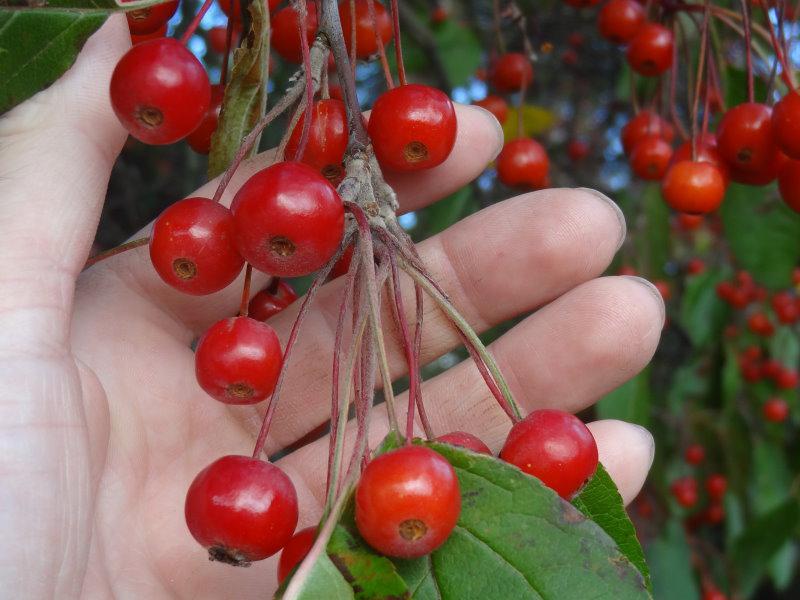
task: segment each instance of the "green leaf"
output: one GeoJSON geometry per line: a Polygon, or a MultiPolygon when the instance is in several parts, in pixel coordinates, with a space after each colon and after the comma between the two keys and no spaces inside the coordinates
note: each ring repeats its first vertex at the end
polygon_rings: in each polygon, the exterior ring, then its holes
{"type": "Polygon", "coordinates": [[[0,83],[0,115],[53,83],[73,64],[84,43],[106,20],[108,13],[99,11],[41,10],[10,10],[0,9],[0,83]]]}
{"type": "Polygon", "coordinates": [[[414,561],[394,561],[417,598],[470,598],[505,599],[542,598],[549,599],[580,598],[649,598],[643,577],[604,531],[535,479],[496,459],[447,445],[427,444],[449,460],[458,474],[462,496],[462,511],[457,527],[447,542],[430,556],[414,561]]]}
{"type": "Polygon", "coordinates": [[[433,36],[436,42],[442,62],[452,85],[459,86],[464,85],[480,66],[483,53],[482,45],[471,29],[454,19],[449,19],[433,30],[433,36]]]}
{"type": "Polygon", "coordinates": [[[734,541],[731,553],[731,559],[743,597],[749,597],[764,575],[770,563],[786,543],[794,537],[800,524],[800,506],[796,498],[792,498],[752,521],[742,534],[734,541]]]}
{"type": "MultiPolygon", "coordinates": [[[[530,137],[538,136],[550,129],[556,121],[556,116],[552,111],[544,107],[526,104],[522,108],[523,130],[524,135],[530,137]]],[[[514,108],[509,111],[507,119],[503,124],[504,138],[507,142],[519,137],[517,124],[519,113],[519,108],[514,108]]]]}
{"type": "MultiPolygon", "coordinates": [[[[212,178],[225,171],[233,160],[245,136],[249,133],[264,114],[267,98],[267,84],[270,47],[269,40],[270,30],[269,13],[265,11],[263,2],[250,2],[248,9],[251,14],[251,30],[244,38],[242,46],[234,51],[233,62],[229,83],[226,87],[218,126],[213,136],[209,155],[208,176],[212,178]]],[[[258,145],[256,142],[250,155],[257,153],[258,145]]]]}
{"type": "Polygon", "coordinates": [[[753,506],[757,515],[763,515],[783,503],[788,497],[792,480],[791,470],[786,461],[785,450],[775,444],[759,439],[753,444],[753,473],[754,479],[751,491],[751,497],[753,506]]]}
{"type": "Polygon", "coordinates": [[[599,464],[595,474],[572,503],[585,515],[592,519],[596,523],[614,540],[621,551],[639,571],[642,575],[649,590],[651,585],[649,572],[644,553],[640,544],[634,527],[624,507],[622,499],[613,481],[603,466],[599,464]]]}
{"type": "Polygon", "coordinates": [[[690,559],[691,552],[686,541],[683,527],[679,520],[673,519],[666,526],[661,536],[649,544],[646,553],[651,575],[653,587],[653,596],[659,600],[699,600],[700,596],[690,559]]]}
{"type": "Polygon", "coordinates": [[[798,557],[797,546],[790,540],[779,550],[770,562],[769,569],[769,574],[776,588],[781,591],[786,590],[791,583],[794,577],[796,569],[798,557]]]}
{"type": "Polygon", "coordinates": [[[649,421],[651,400],[649,387],[650,375],[649,369],[645,369],[635,377],[629,380],[602,398],[596,405],[597,414],[600,419],[618,419],[646,426],[649,421]]]}
{"type": "Polygon", "coordinates": [[[717,270],[708,270],[703,273],[688,278],[682,300],[680,316],[682,325],[692,341],[695,347],[701,347],[718,339],[723,328],[729,311],[725,303],[721,302],[716,293],[716,285],[726,278],[728,274],[717,270]]]}
{"type": "Polygon", "coordinates": [[[649,183],[645,188],[642,200],[644,204],[645,227],[643,232],[635,238],[638,254],[639,270],[648,276],[656,278],[662,276],[664,266],[668,259],[671,235],[669,221],[669,210],[661,197],[659,185],[649,183]]]}
{"type": "Polygon", "coordinates": [[[755,274],[759,282],[773,289],[787,287],[791,280],[791,272],[800,259],[800,216],[789,209],[781,202],[765,202],[765,194],[772,192],[770,187],[761,188],[732,184],[720,210],[726,234],[726,239],[739,263],[742,267],[755,274]]]}
{"type": "MultiPolygon", "coordinates": [[[[293,597],[302,600],[318,600],[322,599],[331,600],[355,600],[355,595],[353,589],[329,557],[323,553],[314,563],[308,575],[303,579],[301,589],[293,597]]],[[[294,578],[287,578],[276,593],[275,598],[283,598],[285,590],[294,578]]]]}
{"type": "Polygon", "coordinates": [[[443,231],[459,220],[469,209],[474,202],[474,198],[471,187],[468,184],[456,192],[431,205],[425,209],[422,214],[422,219],[424,223],[424,234],[421,238],[425,239],[443,231]]]}

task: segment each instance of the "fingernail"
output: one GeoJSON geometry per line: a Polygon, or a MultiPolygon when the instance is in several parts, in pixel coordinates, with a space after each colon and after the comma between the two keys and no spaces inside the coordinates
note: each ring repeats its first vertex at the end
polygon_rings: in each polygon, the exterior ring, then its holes
{"type": "Polygon", "coordinates": [[[625,241],[627,228],[626,222],[624,214],[618,205],[610,198],[604,194],[594,189],[581,187],[576,189],[590,194],[596,198],[601,200],[612,209],[620,225],[620,236],[615,251],[619,249],[625,241]]]}
{"type": "Polygon", "coordinates": [[[659,291],[653,283],[641,277],[630,275],[625,275],[624,277],[637,283],[645,287],[652,295],[656,300],[659,307],[662,319],[662,326],[665,315],[665,309],[663,297],[659,291]]]}
{"type": "Polygon", "coordinates": [[[634,423],[634,426],[638,432],[642,439],[643,445],[649,446],[649,455],[648,470],[652,465],[654,460],[656,448],[654,438],[652,434],[649,430],[642,426],[634,423]]]}
{"type": "Polygon", "coordinates": [[[479,114],[490,123],[495,132],[496,140],[495,149],[489,162],[494,161],[501,151],[504,144],[504,133],[501,125],[494,115],[489,111],[479,106],[473,105],[464,105],[469,109],[474,111],[479,114]]]}

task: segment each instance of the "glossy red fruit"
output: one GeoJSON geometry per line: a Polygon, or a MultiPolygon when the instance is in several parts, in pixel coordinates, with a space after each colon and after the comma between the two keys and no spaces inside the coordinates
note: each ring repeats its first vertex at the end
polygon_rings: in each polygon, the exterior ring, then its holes
{"type": "Polygon", "coordinates": [[[684,457],[686,462],[691,465],[698,465],[702,463],[705,459],[705,450],[703,446],[698,444],[692,444],[686,448],[684,457]]]}
{"type": "Polygon", "coordinates": [[[442,163],[450,155],[456,139],[457,121],[453,103],[445,93],[435,88],[417,84],[409,84],[391,89],[378,97],[370,115],[368,129],[376,156],[381,165],[391,170],[407,172],[429,169],[442,163]]]}
{"type": "Polygon", "coordinates": [[[483,108],[492,113],[501,124],[505,123],[508,116],[508,104],[502,97],[495,95],[489,95],[482,100],[474,102],[474,104],[483,108]]]}
{"type": "Polygon", "coordinates": [[[355,492],[355,522],[362,537],[374,548],[384,555],[401,558],[414,558],[429,554],[444,543],[457,523],[461,507],[460,487],[454,469],[445,458],[428,448],[417,446],[405,446],[372,459],[364,470],[355,492]]]}
{"type": "Polygon", "coordinates": [[[186,136],[198,126],[208,110],[211,97],[210,83],[203,65],[177,40],[170,38],[160,38],[133,46],[120,60],[115,67],[110,84],[111,103],[117,116],[132,136],[146,143],[159,145],[172,143],[186,136]]]}
{"type": "Polygon", "coordinates": [[[621,133],[621,137],[625,153],[629,155],[637,144],[645,138],[654,135],[662,137],[667,142],[672,142],[675,134],[674,129],[667,121],[658,115],[646,110],[641,111],[624,126],[621,133]]]}
{"type": "Polygon", "coordinates": [[[775,380],[780,374],[783,369],[783,367],[780,362],[774,359],[767,359],[762,363],[761,368],[761,373],[763,377],[768,379],[775,380]]]}
{"type": "Polygon", "coordinates": [[[440,25],[448,20],[449,16],[448,12],[446,8],[438,4],[431,12],[430,17],[431,22],[436,25],[440,25]]]}
{"type": "Polygon", "coordinates": [[[291,481],[282,470],[270,463],[246,456],[229,455],[216,460],[200,472],[190,485],[185,502],[185,517],[190,533],[203,546],[207,548],[211,559],[243,567],[253,561],[264,559],[276,553],[289,541],[297,524],[298,508],[295,489],[291,481]]]}
{"type": "Polygon", "coordinates": [[[257,172],[238,191],[231,205],[236,227],[238,248],[247,261],[263,272],[282,277],[293,277],[306,275],[320,269],[335,253],[342,239],[344,228],[344,207],[334,187],[316,171],[305,164],[293,162],[281,162],[257,172]]]}
{"type": "Polygon", "coordinates": [[[578,162],[583,160],[590,152],[590,147],[588,143],[583,140],[575,139],[570,141],[567,147],[567,154],[573,162],[578,162]]]}
{"type": "Polygon", "coordinates": [[[687,273],[691,275],[696,275],[700,274],[704,272],[706,268],[705,262],[701,259],[696,257],[691,259],[687,262],[686,269],[687,273]]]}
{"type": "Polygon", "coordinates": [[[672,293],[670,285],[667,281],[661,280],[654,280],[653,284],[659,292],[665,302],[671,299],[672,293]]]}
{"type": "Polygon", "coordinates": [[[643,6],[635,0],[609,0],[598,13],[598,29],[603,37],[616,44],[624,44],[630,41],[638,32],[644,23],[646,16],[643,6]]]}
{"type": "Polygon", "coordinates": [[[696,214],[680,213],[677,218],[678,226],[684,231],[694,231],[702,227],[705,218],[701,215],[696,214]]]}
{"type": "MultiPolygon", "coordinates": [[[[212,50],[218,54],[222,54],[226,51],[227,35],[227,26],[212,27],[208,32],[208,42],[212,50]]],[[[241,24],[235,21],[232,36],[232,46],[235,48],[241,35],[241,24]]]]}
{"type": "Polygon", "coordinates": [[[165,23],[158,29],[151,33],[139,35],[131,34],[131,42],[132,46],[137,45],[150,40],[161,38],[166,36],[167,30],[167,24],[165,23]]]}
{"type": "Polygon", "coordinates": [[[224,98],[224,86],[220,84],[212,86],[211,100],[210,105],[205,115],[196,129],[189,134],[186,139],[190,147],[196,152],[203,154],[208,154],[210,150],[212,137],[218,125],[222,102],[224,98]]]}
{"type": "MultiPolygon", "coordinates": [[[[217,0],[221,10],[225,14],[239,23],[241,20],[241,0],[217,0]]],[[[270,12],[274,11],[276,7],[280,4],[281,0],[267,0],[267,4],[270,12]]]]}
{"type": "Polygon", "coordinates": [[[496,165],[498,177],[503,184],[513,187],[518,186],[540,189],[547,185],[549,173],[549,158],[543,146],[531,138],[520,138],[506,143],[496,160],[496,165]]]}
{"type": "Polygon", "coordinates": [[[776,387],[787,390],[796,388],[800,379],[798,372],[792,369],[783,368],[774,380],[776,387]]]}
{"type": "Polygon", "coordinates": [[[790,91],[774,106],[772,117],[773,132],[776,143],[787,156],[793,159],[800,160],[800,94],[794,91],[790,91]]]}
{"type": "Polygon", "coordinates": [[[649,136],[637,143],[631,154],[630,161],[632,169],[637,176],[646,180],[660,180],[663,176],[669,164],[672,153],[672,147],[660,137],[656,136],[649,136]]]}
{"type": "Polygon", "coordinates": [[[774,326],[767,315],[762,312],[758,312],[751,314],[748,318],[748,327],[754,334],[765,336],[771,336],[774,332],[774,326]]]}
{"type": "Polygon", "coordinates": [[[617,275],[624,276],[638,276],[638,271],[631,265],[621,265],[617,271],[617,275]]]}
{"type": "Polygon", "coordinates": [[[533,412],[513,426],[499,455],[501,459],[516,466],[526,473],[539,479],[565,499],[569,499],[595,472],[598,462],[598,453],[595,439],[587,427],[576,417],[568,412],[552,409],[541,409],[533,412]]]}
{"type": "Polygon", "coordinates": [[[347,274],[350,268],[354,250],[354,245],[350,244],[345,250],[341,257],[337,260],[332,269],[329,276],[329,280],[332,280],[347,274]]]}
{"type": "Polygon", "coordinates": [[[314,104],[308,140],[302,158],[296,156],[300,141],[305,120],[305,113],[301,116],[289,139],[286,149],[286,156],[294,160],[298,160],[314,168],[333,184],[339,183],[343,176],[343,167],[342,163],[348,140],[348,135],[346,111],[344,103],[340,100],[332,99],[324,99],[318,101],[314,104]]]}
{"type": "Polygon", "coordinates": [[[315,540],[317,532],[317,527],[311,526],[297,532],[284,546],[279,559],[277,569],[277,577],[279,586],[283,582],[297,565],[303,560],[310,550],[315,540]]]}
{"type": "Polygon", "coordinates": [[[437,437],[436,441],[462,447],[473,451],[479,453],[490,455],[492,454],[490,449],[482,440],[470,433],[461,431],[455,431],[437,437]]]}
{"type": "Polygon", "coordinates": [[[707,587],[703,593],[702,600],[727,600],[727,596],[725,594],[715,587],[707,587]]]}
{"type": "MultiPolygon", "coordinates": [[[[294,8],[290,5],[277,12],[272,18],[271,45],[281,57],[289,62],[297,64],[302,63],[302,52],[300,43],[299,18],[294,8]]],[[[307,41],[309,45],[313,42],[318,26],[318,21],[315,2],[306,2],[307,14],[306,19],[307,41]]]]}
{"type": "Polygon", "coordinates": [[[383,4],[375,0],[355,0],[355,8],[354,19],[350,9],[350,0],[345,0],[339,3],[339,13],[345,42],[349,55],[352,50],[352,31],[353,21],[355,21],[355,42],[357,58],[366,59],[379,51],[376,36],[376,30],[384,47],[391,40],[393,32],[391,18],[383,4]],[[371,1],[374,7],[375,21],[371,18],[369,7],[371,1]]]}
{"type": "Polygon", "coordinates": [[[274,331],[269,325],[248,317],[233,317],[219,321],[210,327],[199,340],[195,353],[195,372],[199,385],[214,399],[227,404],[243,405],[256,403],[268,397],[274,389],[283,361],[280,343],[274,331]]]}
{"type": "Polygon", "coordinates": [[[226,287],[238,276],[244,264],[244,259],[236,248],[233,216],[225,206],[206,198],[195,197],[179,201],[165,209],[155,221],[149,244],[150,257],[155,270],[167,284],[187,294],[198,295],[210,294],[226,287]]]}
{"type": "Polygon", "coordinates": [[[785,204],[790,208],[796,212],[800,212],[800,161],[796,160],[789,160],[781,169],[778,178],[778,184],[781,197],[785,204]]]}
{"type": "Polygon", "coordinates": [[[789,412],[788,404],[781,398],[771,398],[765,402],[762,408],[762,412],[765,419],[770,422],[779,423],[783,422],[788,418],[789,412]]]}
{"type": "Polygon", "coordinates": [[[503,93],[510,93],[517,92],[527,87],[532,83],[534,74],[532,64],[528,58],[522,53],[505,53],[498,58],[493,65],[491,71],[491,82],[497,91],[503,93]]]}
{"type": "Polygon", "coordinates": [[[705,482],[706,491],[711,499],[718,501],[722,500],[727,490],[728,483],[726,478],[723,474],[715,473],[710,475],[709,475],[705,482]]]}
{"type": "Polygon", "coordinates": [[[707,508],[704,514],[705,521],[712,525],[716,525],[722,523],[725,517],[725,513],[724,506],[718,502],[712,502],[707,508]]]}
{"type": "MultiPolygon", "coordinates": [[[[727,164],[717,150],[717,146],[716,137],[712,134],[707,134],[696,141],[695,153],[697,162],[707,162],[712,164],[719,169],[724,178],[726,187],[730,179],[730,171],[727,164]]],[[[692,161],[692,141],[687,141],[678,147],[673,154],[671,160],[671,164],[686,160],[692,161]]]]}
{"type": "Polygon", "coordinates": [[[752,174],[761,173],[774,161],[778,150],[773,133],[772,122],[772,109],[764,104],[749,102],[730,108],[723,116],[717,129],[718,150],[734,171],[752,174]]]}
{"type": "Polygon", "coordinates": [[[754,171],[750,172],[735,168],[730,169],[730,176],[733,181],[744,184],[754,186],[763,186],[769,184],[777,178],[782,169],[789,160],[784,153],[777,150],[773,156],[771,161],[754,171]]]}
{"type": "Polygon", "coordinates": [[[265,321],[283,310],[295,301],[298,296],[292,287],[286,281],[280,280],[274,291],[271,285],[257,293],[250,301],[248,307],[248,316],[259,321],[265,321]]]}
{"type": "Polygon", "coordinates": [[[679,505],[685,508],[691,508],[698,502],[698,494],[697,481],[691,477],[685,477],[676,480],[671,484],[670,489],[673,496],[679,505]]]}
{"type": "Polygon", "coordinates": [[[699,214],[709,213],[719,207],[724,197],[726,190],[725,178],[717,167],[707,162],[681,161],[674,164],[668,168],[662,180],[661,187],[663,198],[671,208],[682,213],[699,214]]]}
{"type": "Polygon", "coordinates": [[[674,41],[672,32],[664,26],[654,23],[647,23],[641,26],[629,43],[626,56],[629,64],[633,70],[644,76],[656,76],[668,70],[672,66],[674,41]]]}
{"type": "Polygon", "coordinates": [[[162,28],[176,12],[178,5],[178,0],[174,0],[164,3],[129,11],[125,13],[128,23],[131,35],[144,35],[152,33],[162,28]]]}

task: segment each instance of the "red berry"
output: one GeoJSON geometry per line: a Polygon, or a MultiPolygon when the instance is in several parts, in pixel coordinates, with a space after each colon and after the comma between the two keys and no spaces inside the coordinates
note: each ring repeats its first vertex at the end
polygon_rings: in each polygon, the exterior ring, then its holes
{"type": "Polygon", "coordinates": [[[727,480],[723,475],[716,473],[708,476],[705,483],[706,490],[710,498],[717,501],[722,500],[727,490],[727,480]]]}
{"type": "Polygon", "coordinates": [[[725,516],[725,512],[724,508],[722,504],[718,502],[713,502],[715,503],[710,504],[706,510],[704,516],[707,523],[714,525],[720,524],[724,520],[725,516]]]}
{"type": "Polygon", "coordinates": [[[703,593],[702,600],[727,600],[727,596],[722,592],[715,587],[708,587],[703,593]]]}
{"type": "MultiPolygon", "coordinates": [[[[212,27],[208,32],[208,41],[210,46],[213,51],[219,54],[223,54],[226,50],[227,38],[227,26],[212,27]]],[[[234,48],[241,35],[241,25],[239,22],[235,22],[233,27],[232,38],[232,44],[234,48]]]]}
{"type": "Polygon", "coordinates": [[[732,283],[728,281],[724,281],[717,284],[716,289],[717,294],[723,301],[729,302],[733,294],[735,289],[732,283]]]}
{"type": "Polygon", "coordinates": [[[800,377],[796,371],[792,369],[782,369],[778,375],[776,376],[774,381],[776,386],[780,389],[793,389],[797,387],[800,377]]]}
{"type": "Polygon", "coordinates": [[[772,305],[778,319],[781,323],[790,324],[796,322],[800,316],[800,307],[798,307],[796,299],[788,292],[784,291],[774,295],[772,299],[772,305]]]}
{"type": "MultiPolygon", "coordinates": [[[[366,59],[379,51],[376,38],[376,29],[379,35],[382,45],[386,45],[392,38],[393,31],[391,19],[384,6],[376,0],[355,0],[355,34],[356,56],[361,59],[366,59]],[[372,20],[369,9],[370,1],[374,6],[375,21],[372,20]]],[[[352,32],[353,16],[350,9],[350,0],[345,0],[339,4],[339,13],[345,42],[349,54],[352,50],[352,32]]]]}
{"type": "Polygon", "coordinates": [[[633,38],[644,23],[646,16],[643,6],[635,0],[609,0],[602,8],[598,14],[598,26],[600,33],[603,37],[616,44],[625,44],[633,38]]]}
{"type": "Polygon", "coordinates": [[[224,98],[224,86],[217,84],[212,87],[211,101],[208,110],[197,128],[186,137],[187,141],[190,147],[195,151],[201,154],[208,154],[210,150],[212,137],[217,128],[221,109],[222,102],[224,98]]]}
{"type": "Polygon", "coordinates": [[[570,33],[567,37],[567,43],[571,46],[575,48],[579,48],[583,46],[585,42],[585,38],[583,34],[579,32],[575,31],[570,33]]]}
{"type": "Polygon", "coordinates": [[[185,517],[190,533],[202,545],[208,549],[210,558],[243,567],[252,561],[261,560],[278,552],[292,537],[298,518],[298,507],[295,489],[291,481],[282,470],[270,463],[249,457],[230,455],[216,460],[200,472],[189,487],[185,503],[185,517]]]}
{"type": "Polygon", "coordinates": [[[496,165],[498,177],[503,184],[513,187],[518,186],[529,187],[535,189],[546,187],[549,173],[549,159],[544,147],[535,140],[530,138],[521,138],[506,143],[496,160],[496,165]]]}
{"type": "MultiPolygon", "coordinates": [[[[730,171],[727,164],[717,150],[717,146],[716,137],[712,134],[707,134],[695,142],[695,153],[697,162],[707,162],[712,164],[717,167],[724,178],[726,186],[729,182],[730,176],[730,171]]],[[[692,161],[692,142],[688,141],[678,147],[673,154],[671,160],[671,165],[684,160],[692,161]]]]}
{"type": "Polygon", "coordinates": [[[277,573],[278,583],[281,584],[298,564],[303,560],[310,550],[315,540],[317,532],[317,527],[313,526],[298,531],[284,546],[278,562],[277,573]]]}
{"type": "Polygon", "coordinates": [[[482,100],[474,102],[474,104],[483,108],[492,113],[501,124],[505,123],[508,115],[508,104],[502,97],[494,95],[489,95],[482,100]]]}
{"type": "Polygon", "coordinates": [[[248,307],[248,316],[259,321],[265,321],[283,310],[295,301],[298,296],[292,287],[286,281],[280,280],[274,292],[271,285],[256,294],[250,301],[248,307]]]}
{"type": "Polygon", "coordinates": [[[352,260],[354,249],[354,245],[352,244],[347,247],[342,255],[334,265],[329,276],[329,280],[332,280],[348,273],[352,260]]]}
{"type": "Polygon", "coordinates": [[[667,204],[672,208],[683,213],[698,214],[703,214],[711,212],[720,206],[725,194],[726,186],[724,177],[718,168],[711,163],[690,161],[679,161],[668,168],[663,178],[661,185],[662,194],[667,204]]]}
{"type": "Polygon", "coordinates": [[[590,148],[588,143],[579,139],[575,139],[570,141],[567,147],[567,154],[573,162],[578,162],[584,159],[590,153],[590,148]]]}
{"type": "Polygon", "coordinates": [[[341,100],[331,99],[318,100],[314,105],[308,139],[302,159],[295,156],[301,139],[305,118],[305,113],[301,116],[289,139],[286,149],[286,156],[305,163],[317,170],[332,183],[338,183],[343,175],[343,168],[342,163],[348,140],[348,131],[345,104],[341,100]]]}
{"type": "Polygon", "coordinates": [[[692,444],[686,448],[685,455],[685,459],[688,464],[695,465],[699,465],[704,461],[705,457],[705,450],[703,446],[698,444],[692,444]]]}
{"type": "Polygon", "coordinates": [[[595,472],[598,462],[598,453],[595,439],[587,427],[576,417],[568,412],[551,409],[541,409],[533,412],[513,426],[500,453],[500,458],[516,466],[526,473],[540,479],[544,485],[554,490],[565,499],[569,499],[595,472]]]}
{"type": "Polygon", "coordinates": [[[723,115],[717,131],[718,149],[721,155],[734,170],[747,174],[760,174],[774,161],[778,151],[773,134],[772,125],[772,109],[764,104],[750,102],[737,105],[730,109],[723,115]]]}
{"type": "Polygon", "coordinates": [[[151,33],[139,35],[131,34],[131,42],[132,46],[137,45],[150,40],[161,38],[166,36],[167,30],[167,25],[165,22],[160,28],[151,33]]]}
{"type": "Polygon", "coordinates": [[[677,218],[680,229],[687,231],[693,231],[699,229],[702,225],[704,221],[703,215],[683,213],[680,213],[677,218]]]}
{"type": "Polygon", "coordinates": [[[493,65],[491,73],[491,82],[498,92],[505,93],[510,93],[517,92],[529,86],[533,80],[533,67],[529,59],[523,53],[507,53],[500,56],[493,65]]]}
{"type": "Polygon", "coordinates": [[[670,487],[671,492],[677,503],[685,508],[691,508],[698,502],[698,496],[697,481],[691,477],[684,477],[674,481],[670,487]]]}
{"type": "Polygon", "coordinates": [[[783,367],[780,362],[774,359],[768,359],[763,362],[761,366],[761,375],[765,378],[769,379],[774,380],[779,377],[783,369],[783,367]]]}
{"type": "Polygon", "coordinates": [[[674,42],[672,32],[664,26],[654,23],[645,23],[630,41],[627,51],[627,60],[633,70],[645,76],[656,76],[669,69],[672,65],[674,42]]]}
{"type": "Polygon", "coordinates": [[[132,136],[146,143],[159,145],[172,143],[188,135],[200,124],[208,109],[211,97],[211,90],[208,77],[202,64],[177,40],[170,38],[159,38],[133,46],[120,60],[114,70],[110,84],[110,93],[112,105],[117,116],[132,136]]]}
{"type": "Polygon", "coordinates": [[[789,412],[788,404],[781,398],[771,398],[765,402],[762,409],[763,415],[766,420],[771,422],[778,423],[784,422],[788,418],[789,412]]]}
{"type": "Polygon", "coordinates": [[[573,48],[568,48],[563,52],[562,57],[562,63],[568,66],[573,66],[577,65],[579,61],[579,57],[577,52],[573,48]]]}
{"type": "Polygon", "coordinates": [[[783,152],[791,158],[800,160],[800,95],[794,91],[790,91],[774,106],[772,117],[773,132],[777,144],[783,152]]]}
{"type": "Polygon", "coordinates": [[[771,336],[774,332],[774,326],[765,313],[761,312],[757,312],[750,315],[748,319],[748,327],[754,334],[765,336],[771,336]]]}
{"type": "Polygon", "coordinates": [[[687,272],[691,275],[697,275],[703,273],[705,270],[706,266],[703,260],[695,257],[689,260],[686,267],[687,272]]]}
{"type": "Polygon", "coordinates": [[[669,164],[672,153],[672,149],[669,143],[657,136],[649,136],[636,144],[631,154],[630,159],[632,169],[636,175],[645,180],[660,180],[663,176],[669,164]]]}
{"type": "Polygon", "coordinates": [[[125,13],[131,35],[144,35],[154,33],[162,28],[176,12],[178,5],[178,0],[172,0],[167,2],[133,10],[125,13]]]}
{"type": "Polygon", "coordinates": [[[743,379],[749,383],[756,383],[762,380],[762,372],[761,365],[757,363],[748,362],[741,364],[740,369],[743,379]]]}
{"type": "Polygon", "coordinates": [[[730,169],[730,178],[735,182],[753,186],[763,186],[768,184],[775,180],[779,175],[782,169],[789,160],[784,153],[777,150],[770,161],[753,172],[749,172],[741,169],[735,168],[730,169]]]}
{"type": "Polygon", "coordinates": [[[369,119],[368,129],[378,161],[385,167],[397,171],[415,171],[432,168],[442,163],[450,155],[456,139],[457,123],[453,103],[445,93],[435,88],[417,84],[409,84],[386,91],[376,100],[369,119]]]}
{"type": "Polygon", "coordinates": [[[442,24],[448,20],[449,15],[447,11],[443,6],[439,5],[434,8],[431,13],[430,18],[431,22],[436,25],[442,24]]]}
{"type": "Polygon", "coordinates": [[[778,180],[779,191],[782,199],[787,206],[796,212],[800,212],[800,161],[796,160],[790,160],[783,165],[779,173],[778,180]]]}
{"type": "Polygon", "coordinates": [[[756,345],[751,345],[744,349],[740,357],[744,360],[754,361],[760,359],[763,354],[761,347],[756,345]]]}
{"type": "Polygon", "coordinates": [[[564,0],[565,4],[569,5],[576,8],[586,8],[594,6],[598,4],[602,0],[564,0]]]}
{"type": "Polygon", "coordinates": [[[374,548],[384,555],[402,558],[415,558],[428,554],[443,544],[455,526],[460,515],[461,503],[459,483],[454,469],[445,458],[428,448],[417,446],[406,446],[372,459],[364,470],[355,492],[355,522],[362,537],[374,548]]]}
{"type": "Polygon", "coordinates": [[[461,431],[456,431],[437,437],[435,441],[465,448],[475,452],[484,454],[491,455],[491,451],[485,443],[477,437],[469,433],[461,431]]]}
{"type": "MultiPolygon", "coordinates": [[[[293,6],[290,5],[277,12],[272,18],[271,45],[281,57],[289,62],[297,64],[302,63],[302,55],[298,15],[293,6]]],[[[315,2],[306,2],[307,15],[306,19],[307,41],[310,46],[317,32],[318,22],[315,2]]]]}
{"type": "Polygon", "coordinates": [[[283,363],[281,348],[277,335],[269,325],[248,317],[234,317],[219,321],[210,327],[199,340],[195,353],[195,370],[198,383],[210,396],[223,403],[240,405],[256,403],[268,397],[273,391],[283,363]]]}
{"type": "Polygon", "coordinates": [[[654,280],[653,284],[659,292],[665,302],[669,300],[672,296],[671,289],[669,283],[663,280],[654,280]]]}
{"type": "Polygon", "coordinates": [[[647,137],[655,135],[662,137],[667,142],[672,142],[675,134],[674,129],[669,123],[658,115],[649,111],[644,110],[640,112],[624,126],[621,133],[621,137],[625,153],[630,154],[636,145],[642,140],[647,137]]]}
{"type": "Polygon", "coordinates": [[[319,269],[335,254],[342,239],[344,226],[344,208],[340,197],[331,184],[312,168],[301,163],[281,162],[259,171],[248,180],[236,194],[231,206],[236,226],[238,248],[247,261],[263,272],[282,277],[304,276],[319,269]]]}
{"type": "Polygon", "coordinates": [[[618,268],[617,274],[621,276],[634,276],[639,275],[637,271],[633,266],[629,265],[623,265],[618,268]]]}
{"type": "Polygon", "coordinates": [[[236,248],[234,224],[231,212],[221,204],[205,198],[189,198],[177,202],[164,210],[154,223],[149,245],[151,261],[159,276],[169,285],[185,293],[196,295],[209,294],[222,289],[236,279],[244,264],[244,260],[236,248]]]}

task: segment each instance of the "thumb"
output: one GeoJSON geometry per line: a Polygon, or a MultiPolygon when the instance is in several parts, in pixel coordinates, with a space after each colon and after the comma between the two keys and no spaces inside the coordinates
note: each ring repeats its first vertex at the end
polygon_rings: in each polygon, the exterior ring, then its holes
{"type": "Polygon", "coordinates": [[[113,163],[127,135],[114,115],[109,98],[109,81],[116,63],[131,44],[124,15],[112,15],[86,43],[73,66],[54,84],[13,109],[0,119],[0,231],[0,323],[11,314],[25,312],[25,334],[59,343],[65,342],[75,279],[84,262],[94,236],[113,163]],[[54,311],[44,310],[40,318],[31,318],[30,308],[43,306],[54,311]]]}

